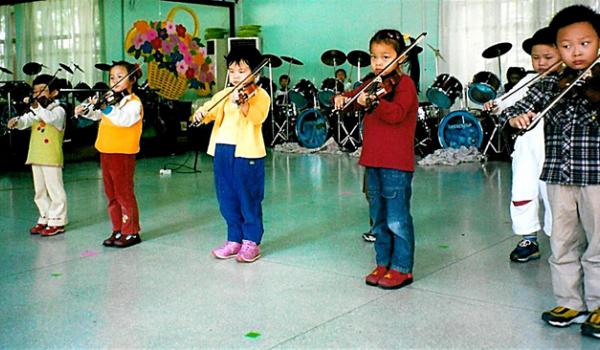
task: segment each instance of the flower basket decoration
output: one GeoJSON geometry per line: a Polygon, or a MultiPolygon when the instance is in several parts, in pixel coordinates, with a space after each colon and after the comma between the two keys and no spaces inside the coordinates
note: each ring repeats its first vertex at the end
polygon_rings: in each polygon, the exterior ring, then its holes
{"type": "Polygon", "coordinates": [[[168,99],[175,100],[179,99],[188,87],[195,89],[200,96],[211,94],[211,87],[214,83],[214,68],[204,46],[198,37],[199,23],[197,16],[191,9],[181,6],[176,6],[169,11],[165,21],[150,21],[138,20],[128,32],[125,41],[125,50],[137,59],[141,57],[148,65],[147,77],[149,86],[153,89],[157,89],[159,95],[168,99]],[[178,11],[184,11],[192,16],[194,23],[194,30],[191,35],[183,25],[174,23],[173,18],[178,11]]]}

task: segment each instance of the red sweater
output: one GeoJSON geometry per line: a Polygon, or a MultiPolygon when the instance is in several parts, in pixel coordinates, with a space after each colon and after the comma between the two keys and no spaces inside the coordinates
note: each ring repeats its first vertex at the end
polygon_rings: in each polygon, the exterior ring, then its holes
{"type": "MultiPolygon", "coordinates": [[[[380,98],[378,106],[371,112],[366,114],[364,120],[362,153],[359,160],[359,164],[366,167],[389,168],[405,171],[414,171],[414,143],[418,106],[418,99],[414,83],[410,77],[403,74],[395,90],[392,100],[388,102],[387,98],[380,98]]],[[[348,94],[353,95],[358,89],[348,94]]]]}

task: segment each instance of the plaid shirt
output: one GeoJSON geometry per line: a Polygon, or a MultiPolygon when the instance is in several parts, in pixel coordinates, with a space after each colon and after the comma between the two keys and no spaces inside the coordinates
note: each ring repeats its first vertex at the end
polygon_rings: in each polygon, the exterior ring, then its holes
{"type": "MultiPolygon", "coordinates": [[[[544,115],[545,127],[545,160],[543,169],[540,179],[550,184],[572,185],[581,186],[600,184],[600,126],[598,107],[589,102],[575,87],[544,115]]],[[[541,112],[560,92],[558,83],[559,77],[554,74],[543,79],[532,86],[525,97],[514,105],[504,110],[499,118],[503,121],[529,111],[541,112]]]]}

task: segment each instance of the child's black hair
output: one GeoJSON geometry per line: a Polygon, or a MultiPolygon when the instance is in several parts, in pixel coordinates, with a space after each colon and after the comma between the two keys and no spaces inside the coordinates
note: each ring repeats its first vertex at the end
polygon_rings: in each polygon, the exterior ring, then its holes
{"type": "Polygon", "coordinates": [[[336,77],[339,72],[343,72],[345,76],[347,75],[346,70],[342,68],[339,68],[339,70],[338,68],[335,72],[336,77]]]}
{"type": "Polygon", "coordinates": [[[556,13],[549,24],[552,34],[556,42],[557,35],[559,30],[569,25],[582,22],[586,22],[590,23],[599,37],[600,35],[600,14],[589,7],[584,5],[574,5],[565,8],[556,13]]]}
{"type": "MultiPolygon", "coordinates": [[[[370,40],[369,47],[374,43],[384,43],[392,46],[398,55],[407,47],[404,40],[404,36],[399,31],[392,29],[384,29],[377,32],[370,40]]],[[[419,91],[420,69],[418,58],[418,53],[417,48],[413,48],[408,54],[408,60],[410,64],[410,76],[414,82],[418,92],[419,91]]],[[[411,43],[414,41],[411,37],[411,43]]]]}
{"type": "Polygon", "coordinates": [[[556,36],[549,27],[544,27],[535,32],[532,37],[527,39],[523,41],[522,46],[523,50],[529,55],[533,54],[532,53],[533,46],[540,45],[556,46],[556,36]]]}
{"type": "MultiPolygon", "coordinates": [[[[384,43],[393,46],[396,54],[400,54],[407,46],[404,42],[404,36],[398,31],[394,29],[383,29],[374,34],[369,43],[369,48],[374,43],[384,43]]],[[[418,92],[419,90],[419,81],[421,77],[421,70],[419,63],[417,48],[413,48],[408,54],[408,60],[410,64],[410,76],[414,82],[418,92]]]]}
{"type": "Polygon", "coordinates": [[[280,82],[284,79],[288,80],[288,84],[291,83],[291,79],[290,78],[287,74],[282,74],[279,78],[279,82],[280,82]]]}
{"type": "Polygon", "coordinates": [[[136,86],[138,79],[142,77],[142,73],[141,69],[138,69],[138,65],[137,64],[133,64],[123,60],[121,61],[113,61],[113,63],[111,67],[111,69],[116,66],[120,66],[125,68],[128,74],[132,75],[129,78],[130,81],[133,82],[134,86],[136,86]],[[137,69],[135,73],[131,73],[136,70],[137,69]]]}
{"type": "Polygon", "coordinates": [[[237,47],[239,48],[234,48],[225,56],[227,67],[234,63],[240,64],[238,63],[244,62],[248,65],[251,70],[253,70],[258,67],[263,60],[262,54],[254,47],[247,47],[241,48],[237,47]]]}
{"type": "Polygon", "coordinates": [[[48,89],[50,92],[58,90],[61,88],[58,79],[50,75],[46,74],[41,74],[37,76],[33,80],[32,84],[33,86],[43,84],[43,85],[47,85],[48,89]]]}

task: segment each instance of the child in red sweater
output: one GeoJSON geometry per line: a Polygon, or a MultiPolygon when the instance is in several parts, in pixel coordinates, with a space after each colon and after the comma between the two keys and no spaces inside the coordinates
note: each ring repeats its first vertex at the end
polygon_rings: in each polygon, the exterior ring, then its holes
{"type": "MultiPolygon", "coordinates": [[[[363,92],[356,100],[357,108],[368,108],[364,119],[363,146],[359,164],[366,167],[367,179],[367,193],[372,223],[371,231],[377,236],[375,246],[377,267],[366,278],[366,284],[387,289],[396,289],[412,283],[413,277],[412,272],[414,257],[414,229],[410,210],[411,186],[414,169],[414,148],[413,144],[418,106],[417,92],[414,81],[402,72],[400,65],[396,63],[386,68],[407,46],[403,36],[399,31],[386,29],[376,33],[370,41],[371,65],[374,74],[379,74],[385,69],[382,77],[384,81],[392,81],[393,88],[383,96],[378,98],[372,92],[363,92]]],[[[340,108],[351,96],[356,94],[357,90],[346,95],[335,96],[335,107],[340,108]]]]}

